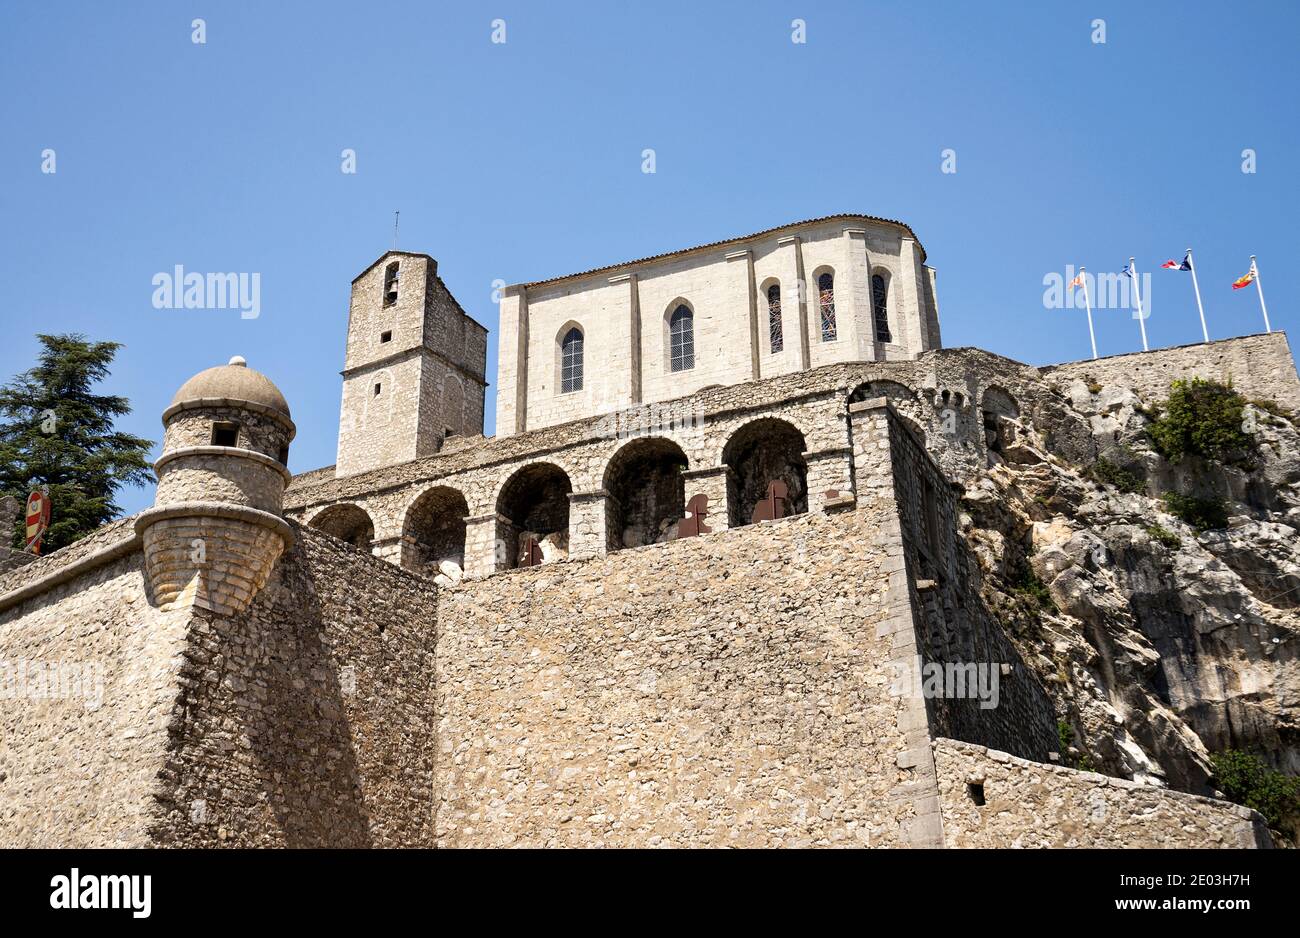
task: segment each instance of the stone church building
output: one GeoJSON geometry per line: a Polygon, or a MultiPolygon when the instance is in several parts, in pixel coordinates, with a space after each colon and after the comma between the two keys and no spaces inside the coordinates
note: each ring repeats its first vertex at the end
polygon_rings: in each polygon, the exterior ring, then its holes
{"type": "Polygon", "coordinates": [[[1066,383],[1102,366],[1136,384],[1231,367],[1237,386],[1300,391],[1282,334],[1037,369],[981,350],[941,348],[934,271],[905,223],[861,215],[837,215],[503,290],[494,438],[483,438],[487,331],[464,312],[426,254],[389,251],[352,280],[336,465],[293,476],[285,467],[296,430],[285,396],[239,357],[184,381],[166,412],[155,505],[44,558],[0,557],[0,665],[13,692],[0,698],[0,843],[27,846],[1266,846],[1270,840],[1258,814],[1230,804],[1061,766],[1053,704],[972,585],[972,559],[958,529],[957,488],[986,469],[1066,383]],[[931,694],[917,680],[933,674],[970,678],[931,694]]]}

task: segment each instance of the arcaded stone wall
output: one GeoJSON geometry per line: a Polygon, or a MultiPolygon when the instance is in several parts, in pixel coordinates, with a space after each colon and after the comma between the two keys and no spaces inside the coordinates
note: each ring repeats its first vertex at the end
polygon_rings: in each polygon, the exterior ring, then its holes
{"type": "Polygon", "coordinates": [[[443,591],[439,605],[438,683],[437,840],[438,846],[764,846],[937,844],[937,806],[932,776],[916,772],[916,741],[928,752],[924,708],[889,692],[894,663],[911,657],[910,625],[896,636],[888,628],[900,616],[889,590],[891,573],[902,570],[897,528],[887,507],[869,505],[843,514],[809,514],[569,563],[513,571],[443,591]]]}
{"type": "MultiPolygon", "coordinates": [[[[157,613],[146,600],[141,554],[136,550],[0,612],[0,844],[9,847],[126,847],[146,845],[149,802],[163,761],[184,632],[184,619],[157,613]]],[[[24,567],[22,573],[33,578],[56,572],[70,559],[88,553],[70,549],[24,567]]],[[[119,542],[131,529],[118,524],[109,531],[119,542]]],[[[93,538],[91,547],[102,548],[113,539],[93,538]]],[[[22,584],[6,579],[0,591],[22,584]]]]}
{"type": "Polygon", "coordinates": [[[1089,848],[1247,848],[1272,846],[1263,818],[1250,809],[1222,801],[1138,784],[1094,773],[1026,761],[985,747],[939,738],[934,744],[945,847],[971,848],[1042,847],[1089,848]]]}
{"type": "MultiPolygon", "coordinates": [[[[680,447],[688,459],[686,498],[708,489],[714,520],[725,527],[728,517],[726,476],[706,477],[698,474],[721,470],[726,444],[750,422],[773,417],[787,421],[803,435],[807,448],[809,509],[817,511],[826,488],[846,489],[849,473],[844,409],[851,394],[867,385],[892,387],[891,402],[921,433],[929,450],[949,479],[966,479],[986,469],[986,448],[978,404],[985,387],[996,386],[1012,395],[1027,418],[1037,419],[1044,410],[1059,411],[1064,405],[1036,369],[975,349],[929,351],[916,360],[842,364],[737,385],[704,389],[689,397],[515,435],[475,441],[420,459],[337,478],[326,469],[297,475],[285,494],[286,513],[307,523],[329,506],[347,503],[364,510],[375,526],[376,552],[398,561],[406,515],[424,492],[436,486],[449,486],[464,494],[471,519],[482,519],[489,528],[500,489],[514,472],[533,462],[553,462],[569,475],[575,494],[598,493],[614,454],[637,438],[658,435],[680,447]]],[[[489,558],[493,549],[491,534],[481,539],[489,558]]],[[[1091,439],[1086,422],[1080,421],[1080,438],[1091,439]]],[[[488,572],[491,564],[476,565],[471,555],[468,566],[488,572]]]]}
{"type": "Polygon", "coordinates": [[[1041,369],[1045,376],[1064,390],[1075,380],[1129,388],[1146,400],[1166,399],[1172,380],[1195,377],[1232,383],[1245,397],[1271,400],[1291,409],[1300,409],[1300,381],[1285,333],[1280,331],[1209,342],[1049,366],[1041,369]]]}
{"type": "Polygon", "coordinates": [[[281,558],[268,582],[245,613],[224,618],[197,610],[190,619],[156,811],[149,833],[154,843],[171,846],[270,846],[315,847],[415,846],[431,844],[435,713],[432,686],[436,594],[433,585],[318,532],[298,529],[296,546],[281,558]]]}

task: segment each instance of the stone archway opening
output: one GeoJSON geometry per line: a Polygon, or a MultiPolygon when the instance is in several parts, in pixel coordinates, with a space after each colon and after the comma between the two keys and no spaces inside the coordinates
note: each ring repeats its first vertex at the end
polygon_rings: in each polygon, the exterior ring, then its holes
{"type": "Polygon", "coordinates": [[[460,491],[446,486],[437,486],[421,494],[407,511],[403,526],[403,536],[409,540],[403,563],[406,568],[426,576],[435,577],[441,574],[453,582],[462,577],[465,563],[466,521],[468,507],[465,497],[460,491]]]}
{"type": "Polygon", "coordinates": [[[503,552],[503,565],[506,569],[533,564],[536,555],[529,555],[520,548],[527,548],[527,541],[535,541],[543,563],[567,558],[569,546],[569,526],[571,483],[567,474],[556,465],[548,463],[535,463],[519,468],[503,485],[497,500],[499,550],[503,552]]]}
{"type": "Polygon", "coordinates": [[[981,413],[986,449],[990,456],[990,464],[997,459],[991,454],[1002,454],[1007,446],[1014,444],[1016,437],[1015,425],[1020,415],[1019,406],[1014,397],[1006,390],[998,386],[989,386],[984,389],[981,395],[981,413]]]}
{"type": "Polygon", "coordinates": [[[927,434],[924,428],[924,413],[916,393],[910,388],[898,382],[886,379],[877,379],[863,383],[853,390],[848,399],[849,404],[885,397],[904,424],[915,433],[919,441],[924,444],[927,439],[927,434]]]}
{"type": "Polygon", "coordinates": [[[661,437],[648,437],[634,440],[624,446],[614,455],[606,469],[603,486],[610,498],[607,519],[607,549],[611,551],[665,542],[677,538],[677,525],[685,516],[685,483],[682,473],[688,466],[687,456],[675,442],[661,437]]]}
{"type": "Polygon", "coordinates": [[[370,552],[374,538],[374,524],[367,512],[356,504],[341,504],[328,507],[316,515],[309,523],[309,527],[335,537],[363,551],[370,552]]]}
{"type": "Polygon", "coordinates": [[[723,462],[728,468],[728,493],[730,525],[734,527],[751,524],[758,503],[767,498],[772,482],[783,482],[785,489],[781,515],[805,513],[808,509],[807,486],[807,466],[803,455],[807,444],[802,433],[791,424],[778,418],[763,418],[744,425],[733,434],[723,451],[723,462]]]}

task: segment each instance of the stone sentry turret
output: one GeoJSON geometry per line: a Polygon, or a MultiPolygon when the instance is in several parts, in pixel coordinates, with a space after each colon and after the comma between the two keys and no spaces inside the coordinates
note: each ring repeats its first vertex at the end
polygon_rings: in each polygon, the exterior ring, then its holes
{"type": "Polygon", "coordinates": [[[293,544],[292,530],[282,517],[283,492],[291,476],[286,467],[289,444],[296,431],[285,397],[267,377],[247,367],[243,358],[236,356],[226,365],[206,369],[183,384],[162,416],[165,431],[163,451],[154,466],[159,479],[154,507],[140,514],[135,527],[142,536],[146,571],[153,602],[164,610],[190,605],[226,615],[243,611],[265,584],[278,557],[293,544]]]}

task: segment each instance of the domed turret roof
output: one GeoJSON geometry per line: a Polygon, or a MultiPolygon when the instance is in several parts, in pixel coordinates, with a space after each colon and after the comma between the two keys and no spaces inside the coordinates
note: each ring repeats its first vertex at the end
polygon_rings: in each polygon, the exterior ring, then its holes
{"type": "Polygon", "coordinates": [[[265,375],[248,367],[243,357],[235,356],[225,365],[209,368],[195,375],[183,384],[174,397],[169,412],[178,405],[203,400],[222,399],[252,403],[279,413],[286,418],[290,417],[290,408],[283,394],[265,375]]]}

